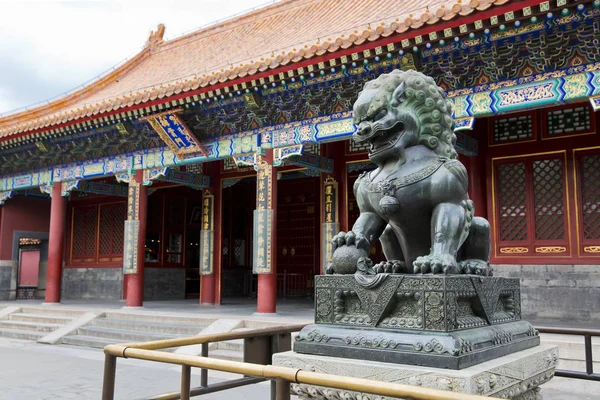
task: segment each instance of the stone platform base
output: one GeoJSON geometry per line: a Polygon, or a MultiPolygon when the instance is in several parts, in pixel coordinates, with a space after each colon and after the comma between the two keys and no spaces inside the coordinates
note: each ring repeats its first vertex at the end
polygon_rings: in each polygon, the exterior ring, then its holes
{"type": "MultiPolygon", "coordinates": [[[[558,361],[558,346],[542,345],[508,355],[461,370],[455,370],[368,361],[360,361],[335,357],[319,356],[295,353],[291,351],[273,355],[273,365],[297,368],[309,371],[412,385],[457,392],[517,400],[540,400],[539,386],[552,378],[558,361]]],[[[297,395],[302,399],[329,399],[334,398],[358,400],[381,400],[389,398],[329,388],[298,384],[292,384],[292,393],[297,395]]]]}

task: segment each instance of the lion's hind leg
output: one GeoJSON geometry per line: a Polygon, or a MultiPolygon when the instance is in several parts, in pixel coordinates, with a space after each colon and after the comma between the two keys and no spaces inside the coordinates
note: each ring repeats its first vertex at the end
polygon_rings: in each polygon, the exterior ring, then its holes
{"type": "Polygon", "coordinates": [[[479,217],[474,217],[471,223],[469,234],[461,248],[459,265],[463,273],[468,274],[473,274],[487,276],[492,276],[492,270],[489,263],[490,251],[490,227],[489,223],[486,219],[479,217]]]}

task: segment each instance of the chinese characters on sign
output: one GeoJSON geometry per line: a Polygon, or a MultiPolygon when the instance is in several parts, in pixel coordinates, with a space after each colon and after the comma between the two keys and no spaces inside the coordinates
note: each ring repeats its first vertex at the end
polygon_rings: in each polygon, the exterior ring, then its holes
{"type": "Polygon", "coordinates": [[[139,239],[139,214],[140,184],[131,177],[129,183],[127,213],[127,219],[125,222],[123,269],[124,274],[137,274],[139,239]]]}
{"type": "Polygon", "coordinates": [[[267,274],[272,272],[272,247],[273,221],[272,198],[272,166],[258,157],[257,170],[257,205],[254,214],[254,234],[253,257],[254,263],[253,272],[256,274],[267,274]]]}
{"type": "Polygon", "coordinates": [[[202,227],[200,241],[200,270],[202,275],[209,275],[213,273],[213,246],[214,230],[213,226],[214,222],[214,197],[209,191],[205,191],[203,195],[202,204],[202,227]]]}
{"type": "Polygon", "coordinates": [[[201,153],[205,156],[207,156],[206,152],[181,119],[176,114],[180,109],[179,109],[142,118],[147,120],[151,126],[175,155],[180,159],[184,158],[185,154],[192,153],[201,153]]]}
{"type": "Polygon", "coordinates": [[[324,250],[322,270],[324,272],[331,259],[333,252],[331,241],[336,233],[339,232],[338,213],[337,201],[338,191],[337,182],[332,177],[328,177],[324,183],[324,210],[322,232],[322,236],[323,240],[322,247],[324,250]]]}
{"type": "Polygon", "coordinates": [[[325,202],[324,213],[324,223],[334,223],[338,221],[337,196],[337,189],[338,191],[337,183],[332,177],[328,177],[324,183],[325,202]]]}

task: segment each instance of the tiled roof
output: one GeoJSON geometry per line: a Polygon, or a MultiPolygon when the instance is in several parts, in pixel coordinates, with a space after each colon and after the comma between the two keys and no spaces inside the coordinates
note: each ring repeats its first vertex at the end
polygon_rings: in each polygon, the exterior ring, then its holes
{"type": "Polygon", "coordinates": [[[452,18],[506,3],[512,0],[384,0],[285,0],[230,20],[169,41],[161,40],[165,29],[162,25],[150,35],[145,49],[128,62],[92,84],[46,105],[0,118],[0,139],[21,133],[43,128],[158,99],[238,78],[367,42],[452,18]]]}

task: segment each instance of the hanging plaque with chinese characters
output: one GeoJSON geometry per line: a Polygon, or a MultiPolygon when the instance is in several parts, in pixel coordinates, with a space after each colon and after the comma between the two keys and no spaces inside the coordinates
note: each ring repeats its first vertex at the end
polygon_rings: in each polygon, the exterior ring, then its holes
{"type": "Polygon", "coordinates": [[[254,232],[253,255],[254,264],[253,269],[253,274],[267,274],[272,273],[272,254],[273,214],[273,210],[254,210],[254,232]]]}
{"type": "Polygon", "coordinates": [[[331,260],[333,253],[333,247],[331,241],[335,234],[339,233],[338,212],[337,202],[338,190],[337,182],[330,176],[324,181],[324,211],[322,229],[322,236],[323,240],[322,247],[324,249],[323,254],[323,260],[322,271],[325,271],[327,266],[331,260]]]}
{"type": "Polygon", "coordinates": [[[123,274],[136,274],[138,268],[139,230],[139,216],[140,184],[130,177],[129,182],[128,195],[127,218],[124,229],[123,267],[123,274]]]}
{"type": "Polygon", "coordinates": [[[126,220],[124,228],[124,238],[123,261],[123,274],[137,274],[139,241],[139,220],[126,220]]]}
{"type": "Polygon", "coordinates": [[[257,166],[257,204],[254,213],[254,227],[253,262],[254,260],[253,271],[256,274],[268,274],[272,272],[272,249],[273,221],[272,198],[272,166],[268,163],[262,160],[259,155],[257,166]]]}
{"type": "Polygon", "coordinates": [[[214,237],[214,196],[207,191],[205,191],[203,195],[202,204],[202,228],[200,238],[200,269],[201,275],[209,275],[213,273],[214,237]]]}
{"type": "Polygon", "coordinates": [[[324,223],[334,223],[338,221],[338,210],[337,203],[338,189],[337,182],[333,178],[329,176],[324,183],[324,190],[325,196],[324,203],[324,223]]]}

